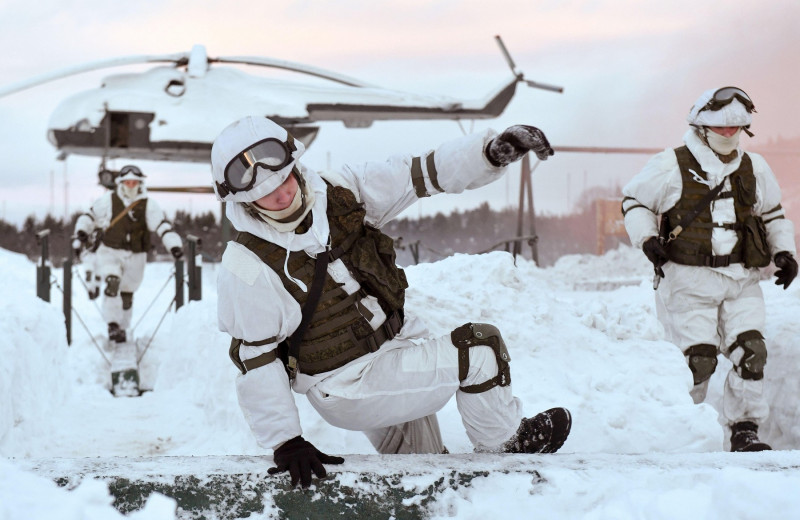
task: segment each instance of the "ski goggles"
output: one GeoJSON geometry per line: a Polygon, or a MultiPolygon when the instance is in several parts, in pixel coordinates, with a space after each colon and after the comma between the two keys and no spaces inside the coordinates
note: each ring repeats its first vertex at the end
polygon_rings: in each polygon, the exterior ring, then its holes
{"type": "Polygon", "coordinates": [[[268,138],[257,142],[235,156],[226,166],[224,170],[224,183],[217,183],[220,194],[235,193],[250,190],[255,184],[257,177],[258,167],[274,172],[281,170],[293,161],[292,153],[297,150],[292,136],[289,134],[286,142],[276,138],[268,138]]]}
{"type": "Polygon", "coordinates": [[[116,182],[126,181],[129,180],[141,182],[144,180],[145,176],[142,172],[137,166],[132,165],[124,166],[114,178],[116,182]]]}
{"type": "Polygon", "coordinates": [[[731,103],[735,99],[741,102],[744,106],[748,113],[756,112],[754,104],[748,95],[742,90],[736,87],[729,86],[721,88],[714,92],[711,98],[708,102],[699,112],[704,110],[717,111],[731,103]]]}

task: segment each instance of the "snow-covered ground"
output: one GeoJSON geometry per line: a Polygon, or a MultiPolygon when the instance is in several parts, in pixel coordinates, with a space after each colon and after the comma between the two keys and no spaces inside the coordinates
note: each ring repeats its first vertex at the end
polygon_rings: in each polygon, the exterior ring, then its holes
{"type": "MultiPolygon", "coordinates": [[[[728,361],[721,358],[706,404],[694,405],[688,393],[692,380],[681,353],[665,340],[655,316],[650,267],[642,252],[623,246],[600,257],[589,255],[567,256],[548,269],[498,251],[480,256],[457,255],[435,263],[408,267],[407,311],[424,315],[434,333],[444,334],[467,321],[494,323],[501,329],[510,352],[514,393],[522,399],[528,416],[552,406],[568,406],[574,418],[573,432],[559,454],[549,455],[539,471],[548,482],[532,491],[530,482],[517,481],[513,475],[494,474],[436,498],[430,517],[483,518],[494,516],[482,505],[503,508],[505,518],[530,518],[530,510],[551,512],[553,518],[792,518],[800,509],[800,425],[798,421],[800,309],[800,281],[784,292],[765,277],[762,285],[767,303],[767,391],[773,412],[760,433],[778,451],[768,454],[726,454],[728,433],[716,414],[728,361]],[[761,462],[779,465],[787,460],[783,471],[753,471],[761,462]],[[725,469],[732,456],[747,462],[725,469]]],[[[165,314],[174,293],[171,263],[148,263],[144,284],[134,298],[135,335],[144,346],[156,331],[142,360],[143,386],[153,389],[136,398],[114,398],[109,392],[108,356],[101,338],[106,330],[95,302],[90,301],[76,278],[72,346],[67,346],[60,294],[61,272],[55,269],[51,305],[35,297],[35,264],[20,255],[0,249],[0,456],[0,519],[123,518],[112,506],[106,484],[88,480],[71,492],[22,467],[31,460],[57,458],[258,455],[269,454],[255,443],[238,408],[233,383],[237,371],[228,358],[229,338],[216,329],[216,265],[203,265],[203,299],[165,314]]],[[[336,429],[321,421],[302,395],[297,398],[306,437],[328,454],[373,454],[372,447],[361,433],[336,429]]],[[[451,453],[466,454],[472,451],[453,401],[438,414],[445,444],[451,453]]],[[[175,518],[174,501],[155,494],[144,509],[128,516],[137,520],[175,518]]]]}

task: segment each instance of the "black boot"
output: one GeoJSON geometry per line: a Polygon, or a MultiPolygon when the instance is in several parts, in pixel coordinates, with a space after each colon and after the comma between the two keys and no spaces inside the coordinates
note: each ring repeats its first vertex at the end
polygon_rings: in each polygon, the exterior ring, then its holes
{"type": "Polygon", "coordinates": [[[126,334],[125,330],[120,328],[116,322],[110,322],[108,325],[108,329],[109,339],[114,342],[121,343],[126,341],[126,334]]]}
{"type": "Polygon", "coordinates": [[[731,452],[748,452],[772,450],[769,445],[760,441],[757,434],[758,430],[758,426],[754,422],[748,421],[743,421],[731,424],[731,452]]]}
{"type": "Polygon", "coordinates": [[[517,431],[513,437],[501,446],[501,450],[506,453],[554,453],[563,445],[569,434],[571,427],[571,414],[566,408],[552,408],[541,413],[532,418],[523,418],[517,431]]]}

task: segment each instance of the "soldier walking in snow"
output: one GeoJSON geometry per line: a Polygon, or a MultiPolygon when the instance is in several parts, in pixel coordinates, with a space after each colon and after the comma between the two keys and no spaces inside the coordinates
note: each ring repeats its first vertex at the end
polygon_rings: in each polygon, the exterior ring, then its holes
{"type": "Polygon", "coordinates": [[[490,131],[449,142],[420,157],[397,156],[384,163],[371,163],[318,174],[298,163],[305,146],[280,126],[263,117],[248,117],[231,124],[217,137],[212,149],[212,170],[215,193],[227,203],[226,215],[240,234],[226,248],[218,278],[218,315],[220,329],[233,337],[229,355],[241,372],[236,381],[241,408],[260,446],[274,450],[275,472],[290,471],[292,484],[310,485],[312,475],[325,476],[324,464],[340,464],[343,458],[324,454],[304,438],[291,390],[305,394],[318,413],[335,427],[364,432],[379,453],[444,453],[436,413],[455,395],[467,434],[477,450],[548,454],[560,449],[568,434],[572,420],[567,409],[555,408],[531,418],[522,418],[522,404],[511,393],[508,352],[498,330],[490,324],[467,323],[443,337],[434,337],[420,318],[404,311],[405,272],[396,266],[393,240],[379,229],[420,198],[439,192],[457,193],[493,182],[505,173],[505,166],[532,150],[543,160],[553,153],[542,131],[530,126],[513,126],[498,136],[490,131]]]}
{"type": "Polygon", "coordinates": [[[148,197],[144,182],[145,176],[138,167],[131,165],[122,168],[116,179],[117,189],[107,192],[93,203],[89,211],[81,215],[75,223],[75,237],[85,245],[93,231],[98,230],[100,243],[94,257],[94,269],[104,284],[102,310],[103,316],[108,325],[109,340],[119,343],[126,341],[126,330],[130,325],[134,293],[139,287],[142,281],[148,252],[150,248],[150,233],[155,232],[160,238],[166,249],[177,259],[182,256],[182,241],[158,204],[148,197]]]}
{"type": "Polygon", "coordinates": [[[691,394],[696,404],[704,401],[719,351],[734,364],[726,378],[722,413],[731,429],[731,451],[758,451],[772,449],[758,439],[758,425],[767,418],[769,410],[763,391],[767,349],[764,336],[765,312],[759,269],[774,261],[778,285],[787,288],[798,273],[793,223],[787,219],[781,206],[781,192],[775,176],[762,156],[743,152],[738,142],[741,132],[753,135],[749,130],[755,106],[749,96],[738,87],[726,87],[704,92],[692,107],[687,118],[690,128],[684,136],[684,146],[657,154],[623,189],[623,211],[626,227],[633,245],[642,248],[648,259],[654,264],[657,312],[670,340],[682,350],[693,375],[694,385],[691,394]]]}

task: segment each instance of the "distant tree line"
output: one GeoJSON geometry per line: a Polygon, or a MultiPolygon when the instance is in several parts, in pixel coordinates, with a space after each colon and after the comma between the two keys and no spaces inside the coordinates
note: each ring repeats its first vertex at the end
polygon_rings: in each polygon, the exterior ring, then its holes
{"type": "MultiPolygon", "coordinates": [[[[478,208],[446,215],[439,213],[433,216],[410,219],[395,219],[382,230],[397,240],[397,263],[404,266],[420,262],[432,262],[456,253],[482,253],[491,250],[512,250],[514,244],[509,241],[517,236],[519,214],[516,209],[492,210],[486,202],[478,208]]],[[[595,213],[592,201],[588,202],[582,211],[564,216],[536,215],[535,222],[539,266],[551,265],[562,255],[595,253],[597,249],[595,213]]],[[[70,255],[71,237],[78,212],[67,221],[49,216],[40,221],[31,216],[26,219],[21,228],[0,220],[0,248],[24,254],[34,261],[40,258],[42,251],[36,234],[49,228],[48,243],[50,261],[57,267],[70,255]]],[[[208,262],[220,260],[224,248],[221,227],[212,212],[194,215],[178,210],[173,220],[174,228],[184,239],[190,234],[200,239],[200,252],[208,262]]],[[[171,259],[159,241],[155,238],[149,259],[171,259]]],[[[531,259],[532,251],[529,239],[521,242],[521,256],[531,259]]],[[[624,238],[610,237],[605,244],[606,249],[614,248],[624,238]]],[[[529,216],[524,215],[524,235],[530,235],[529,216]]]]}
{"type": "MultiPolygon", "coordinates": [[[[75,223],[81,212],[75,212],[68,221],[48,215],[41,221],[32,216],[26,218],[21,229],[0,219],[0,248],[23,254],[33,260],[37,260],[41,257],[42,249],[40,233],[48,229],[47,242],[49,257],[53,265],[58,266],[71,255],[72,239],[75,223]]],[[[220,227],[212,211],[194,216],[184,211],[178,211],[172,221],[176,232],[185,239],[190,234],[200,239],[200,252],[207,259],[214,261],[220,259],[223,248],[220,227]]],[[[151,250],[147,258],[151,261],[160,258],[172,258],[157,238],[153,237],[151,250]]]]}

